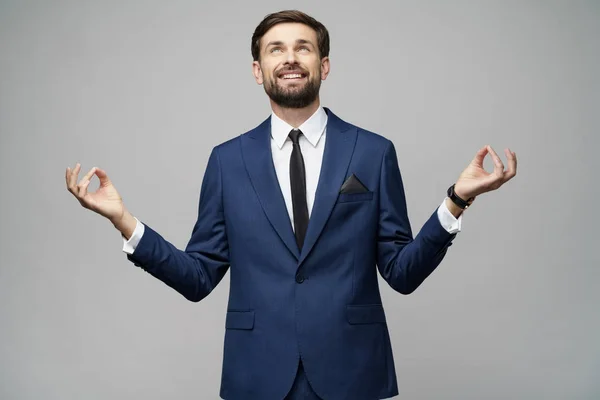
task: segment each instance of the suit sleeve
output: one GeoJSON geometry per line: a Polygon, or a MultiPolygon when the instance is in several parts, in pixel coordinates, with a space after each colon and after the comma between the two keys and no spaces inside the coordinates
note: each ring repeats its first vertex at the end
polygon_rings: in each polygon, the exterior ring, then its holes
{"type": "Polygon", "coordinates": [[[223,278],[229,267],[229,251],[225,225],[222,195],[223,188],[218,148],[214,148],[211,152],[201,188],[198,210],[198,218],[193,228],[191,237],[184,251],[178,249],[166,240],[146,223],[143,236],[132,254],[128,254],[127,258],[136,265],[174,289],[187,299],[196,302],[202,300],[212,291],[223,278]]]}
{"type": "Polygon", "coordinates": [[[436,209],[426,222],[417,236],[413,239],[410,223],[408,217],[404,190],[396,153],[393,143],[389,141],[382,160],[380,176],[379,221],[377,244],[377,264],[381,275],[393,289],[403,294],[410,294],[427,278],[440,263],[444,257],[456,234],[450,233],[441,226],[436,209]]]}

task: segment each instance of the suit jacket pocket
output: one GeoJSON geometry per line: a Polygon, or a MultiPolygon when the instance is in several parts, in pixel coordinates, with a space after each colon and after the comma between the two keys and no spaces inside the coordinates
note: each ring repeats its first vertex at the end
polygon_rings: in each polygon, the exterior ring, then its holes
{"type": "Polygon", "coordinates": [[[347,319],[350,324],[364,324],[381,323],[385,323],[385,315],[384,310],[382,304],[367,304],[363,305],[347,305],[346,310],[346,315],[347,319]]]}
{"type": "Polygon", "coordinates": [[[255,315],[254,310],[239,311],[237,310],[228,310],[226,316],[226,329],[236,329],[249,330],[253,329],[254,325],[254,321],[255,315]]]}
{"type": "Polygon", "coordinates": [[[338,201],[338,203],[345,202],[367,201],[372,200],[373,196],[373,192],[369,191],[368,192],[356,193],[343,193],[339,194],[338,201]]]}

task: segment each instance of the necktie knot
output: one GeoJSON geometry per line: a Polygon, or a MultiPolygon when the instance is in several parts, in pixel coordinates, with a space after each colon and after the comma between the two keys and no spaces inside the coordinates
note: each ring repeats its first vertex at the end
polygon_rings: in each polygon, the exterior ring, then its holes
{"type": "Polygon", "coordinates": [[[303,133],[298,129],[292,129],[289,134],[290,139],[292,140],[293,144],[298,145],[299,143],[299,136],[303,133]]]}

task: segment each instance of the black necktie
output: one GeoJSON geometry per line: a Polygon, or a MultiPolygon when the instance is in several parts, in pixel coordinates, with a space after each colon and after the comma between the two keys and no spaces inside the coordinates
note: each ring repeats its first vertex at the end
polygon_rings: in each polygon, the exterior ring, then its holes
{"type": "Polygon", "coordinates": [[[293,149],[290,160],[290,177],[292,198],[294,222],[294,227],[297,244],[299,249],[302,249],[309,219],[308,212],[306,192],[306,179],[304,162],[299,143],[299,136],[303,133],[295,128],[288,134],[293,143],[293,149]]]}

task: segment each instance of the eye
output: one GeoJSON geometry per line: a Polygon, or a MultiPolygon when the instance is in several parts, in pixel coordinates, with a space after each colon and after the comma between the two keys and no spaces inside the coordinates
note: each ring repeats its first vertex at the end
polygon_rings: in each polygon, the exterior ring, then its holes
{"type": "Polygon", "coordinates": [[[308,47],[303,47],[305,46],[299,48],[299,50],[301,50],[310,51],[308,47]]]}
{"type": "Polygon", "coordinates": [[[281,48],[275,47],[271,49],[270,52],[271,53],[278,52],[276,51],[281,51],[281,48]]]}

